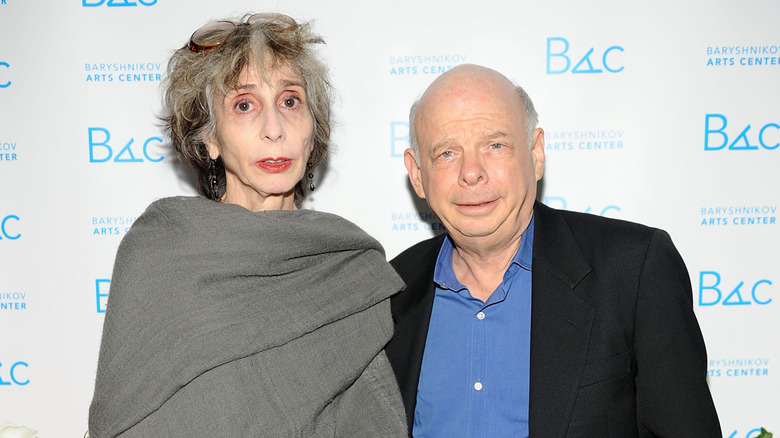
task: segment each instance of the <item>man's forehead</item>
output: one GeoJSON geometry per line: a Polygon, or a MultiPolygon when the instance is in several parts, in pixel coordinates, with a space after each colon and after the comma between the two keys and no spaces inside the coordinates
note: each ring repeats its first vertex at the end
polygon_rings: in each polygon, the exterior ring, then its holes
{"type": "Polygon", "coordinates": [[[512,120],[517,120],[521,123],[525,123],[525,113],[521,99],[513,89],[506,91],[490,89],[486,90],[470,90],[459,93],[440,93],[425,97],[421,100],[416,113],[417,122],[429,121],[436,124],[451,123],[467,123],[473,120],[483,119],[499,121],[507,119],[512,120]]]}
{"type": "Polygon", "coordinates": [[[433,108],[428,111],[418,113],[416,122],[418,134],[437,137],[442,141],[448,138],[456,138],[464,136],[471,136],[487,138],[516,134],[516,131],[522,131],[525,120],[523,112],[518,111],[498,105],[494,108],[490,107],[480,110],[475,107],[466,107],[461,111],[448,107],[433,108]]]}
{"type": "Polygon", "coordinates": [[[516,132],[511,127],[501,125],[496,123],[490,124],[477,124],[461,123],[452,126],[450,130],[443,126],[435,127],[427,132],[423,132],[423,137],[421,144],[426,145],[430,145],[432,149],[436,149],[459,146],[472,143],[482,143],[494,141],[498,141],[514,143],[523,131],[516,132]]]}

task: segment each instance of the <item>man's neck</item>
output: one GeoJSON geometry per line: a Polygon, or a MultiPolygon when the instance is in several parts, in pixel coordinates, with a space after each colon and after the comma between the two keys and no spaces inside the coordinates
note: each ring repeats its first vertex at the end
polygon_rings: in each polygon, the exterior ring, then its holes
{"type": "Polygon", "coordinates": [[[485,247],[479,244],[471,245],[467,241],[463,246],[455,242],[452,258],[452,269],[458,281],[468,288],[472,296],[485,302],[501,283],[505,272],[517,252],[521,242],[522,233],[514,239],[500,246],[485,247]]]}

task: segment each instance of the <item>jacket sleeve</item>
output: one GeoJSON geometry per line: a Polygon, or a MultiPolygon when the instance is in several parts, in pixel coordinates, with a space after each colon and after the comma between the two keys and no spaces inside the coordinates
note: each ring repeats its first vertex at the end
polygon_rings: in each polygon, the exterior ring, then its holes
{"type": "Polygon", "coordinates": [[[694,312],[691,282],[686,266],[667,233],[656,229],[650,240],[640,275],[636,308],[635,350],[637,371],[636,378],[637,418],[640,436],[675,437],[681,436],[709,438],[722,436],[720,425],[706,379],[707,357],[704,341],[694,312]]]}

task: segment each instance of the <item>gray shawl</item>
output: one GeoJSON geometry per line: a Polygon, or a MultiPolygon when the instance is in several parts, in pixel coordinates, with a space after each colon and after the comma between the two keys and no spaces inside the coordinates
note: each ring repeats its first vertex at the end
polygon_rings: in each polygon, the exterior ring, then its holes
{"type": "Polygon", "coordinates": [[[182,437],[207,436],[244,437],[406,437],[406,429],[401,399],[392,371],[382,349],[393,333],[388,297],[403,288],[403,283],[385,259],[381,245],[355,225],[338,216],[306,210],[251,212],[239,206],[220,204],[203,198],[182,197],[157,200],[138,218],[119,246],[108,300],[94,394],[89,414],[90,437],[182,437]]]}

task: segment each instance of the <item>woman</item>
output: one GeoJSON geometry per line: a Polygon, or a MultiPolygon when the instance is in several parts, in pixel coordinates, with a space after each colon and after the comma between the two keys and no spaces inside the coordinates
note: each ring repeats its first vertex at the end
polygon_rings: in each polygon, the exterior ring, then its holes
{"type": "Polygon", "coordinates": [[[157,200],[139,217],[120,245],[115,264],[89,421],[90,437],[297,436],[406,437],[402,402],[391,370],[382,349],[392,334],[388,297],[404,286],[385,259],[382,246],[356,226],[337,216],[298,209],[309,188],[313,191],[312,173],[327,152],[330,130],[330,87],[323,64],[314,57],[312,45],[323,42],[304,25],[280,14],[255,14],[240,22],[222,21],[203,26],[170,60],[165,95],[171,140],[181,160],[195,169],[202,197],[182,197],[157,200]]]}

